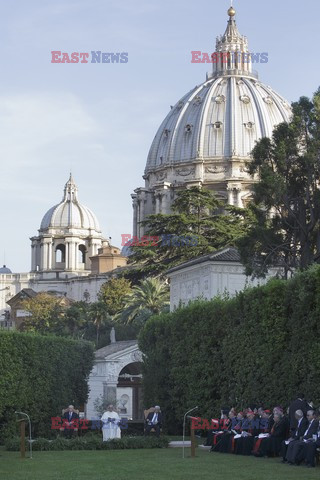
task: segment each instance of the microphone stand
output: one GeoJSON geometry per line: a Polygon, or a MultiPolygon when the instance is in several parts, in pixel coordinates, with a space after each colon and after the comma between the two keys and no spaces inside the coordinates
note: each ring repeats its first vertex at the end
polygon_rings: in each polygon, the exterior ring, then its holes
{"type": "Polygon", "coordinates": [[[23,412],[21,412],[15,411],[15,414],[20,415],[26,416],[28,420],[29,426],[29,456],[32,460],[32,442],[31,425],[31,421],[29,415],[23,412]]]}
{"type": "Polygon", "coordinates": [[[185,424],[187,415],[191,412],[199,408],[200,407],[196,406],[185,413],[184,417],[183,426],[183,458],[185,458],[185,424]]]}

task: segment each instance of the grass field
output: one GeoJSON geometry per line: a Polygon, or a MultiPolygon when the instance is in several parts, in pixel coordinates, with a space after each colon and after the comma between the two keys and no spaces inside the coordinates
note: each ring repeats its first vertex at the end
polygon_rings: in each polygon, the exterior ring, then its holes
{"type": "Polygon", "coordinates": [[[34,452],[34,458],[22,460],[17,452],[0,451],[0,480],[164,480],[192,480],[197,479],[230,480],[308,480],[319,479],[320,468],[310,469],[303,467],[291,467],[281,464],[279,459],[257,459],[253,457],[242,457],[197,450],[197,457],[193,459],[189,457],[190,451],[186,448],[186,458],[182,459],[182,449],[159,449],[96,451],[34,452]]]}

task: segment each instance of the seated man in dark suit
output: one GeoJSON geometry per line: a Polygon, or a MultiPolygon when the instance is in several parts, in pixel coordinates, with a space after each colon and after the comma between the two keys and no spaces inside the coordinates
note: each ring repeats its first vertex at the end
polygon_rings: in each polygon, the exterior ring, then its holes
{"type": "Polygon", "coordinates": [[[305,443],[313,441],[313,435],[317,434],[319,423],[316,419],[315,410],[308,410],[307,415],[308,422],[308,426],[301,440],[295,440],[289,443],[287,451],[286,458],[287,462],[292,465],[299,464],[299,459],[305,443]]]}
{"type": "Polygon", "coordinates": [[[62,419],[62,429],[64,430],[64,434],[67,438],[71,438],[74,432],[77,432],[79,427],[79,417],[78,413],[74,410],[74,406],[73,405],[69,405],[68,409],[64,412],[62,419]]]}
{"type": "Polygon", "coordinates": [[[320,446],[320,430],[319,428],[317,434],[314,435],[314,441],[305,442],[302,448],[297,456],[296,463],[299,464],[303,461],[305,461],[307,467],[312,468],[310,467],[315,467],[315,459],[317,448],[319,448],[320,446]]]}
{"type": "Polygon", "coordinates": [[[286,457],[288,445],[293,441],[300,440],[302,439],[304,434],[308,427],[308,422],[306,418],[305,419],[304,414],[302,410],[297,410],[295,413],[295,417],[297,422],[297,426],[295,430],[292,431],[292,435],[291,436],[288,440],[284,440],[282,443],[281,448],[281,455],[283,458],[282,463],[286,463],[287,462],[286,457]]]}
{"type": "Polygon", "coordinates": [[[145,435],[149,435],[150,431],[154,429],[156,433],[157,438],[160,434],[160,430],[162,426],[162,414],[160,408],[160,406],[155,406],[154,412],[150,412],[147,417],[146,420],[145,435]]]}

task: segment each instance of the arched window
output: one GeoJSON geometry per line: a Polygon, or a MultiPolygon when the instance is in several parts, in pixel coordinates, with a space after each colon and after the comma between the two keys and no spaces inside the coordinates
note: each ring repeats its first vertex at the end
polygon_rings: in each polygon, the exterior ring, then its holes
{"type": "Polygon", "coordinates": [[[61,244],[59,244],[56,248],[55,255],[55,259],[56,263],[65,263],[65,245],[61,244]]]}
{"type": "Polygon", "coordinates": [[[78,248],[78,262],[81,263],[85,264],[86,262],[86,249],[85,245],[80,245],[78,248]]]}

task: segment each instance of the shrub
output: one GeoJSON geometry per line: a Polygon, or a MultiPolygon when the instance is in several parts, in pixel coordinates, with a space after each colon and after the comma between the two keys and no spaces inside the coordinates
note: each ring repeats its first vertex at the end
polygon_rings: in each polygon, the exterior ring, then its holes
{"type": "Polygon", "coordinates": [[[320,367],[320,266],[316,265],[287,281],[272,278],[265,286],[246,289],[233,298],[216,298],[210,301],[197,301],[172,313],[152,317],[145,325],[139,337],[139,346],[144,354],[143,373],[144,397],[146,405],[160,404],[165,416],[165,428],[171,433],[179,433],[185,411],[199,404],[199,412],[203,418],[211,418],[219,413],[222,405],[242,409],[253,403],[271,407],[279,404],[286,407],[297,393],[302,390],[317,406],[320,399],[320,385],[317,380],[320,367]]]}
{"type": "Polygon", "coordinates": [[[11,437],[13,432],[17,432],[17,416],[13,413],[17,410],[28,413],[31,418],[33,431],[31,437],[49,435],[51,424],[51,417],[57,416],[65,406],[71,403],[77,406],[85,403],[88,393],[87,380],[93,365],[94,356],[92,343],[58,337],[9,331],[0,331],[0,442],[6,437],[11,437]]]}
{"type": "MultiPolygon", "coordinates": [[[[131,449],[160,448],[167,448],[169,443],[168,437],[139,437],[137,436],[132,438],[128,437],[120,439],[113,439],[106,442],[103,442],[101,437],[93,437],[77,437],[70,439],[59,437],[54,440],[50,440],[43,438],[38,438],[32,442],[32,447],[33,451],[41,451],[82,450],[108,450],[131,449]]],[[[11,451],[20,451],[20,440],[17,436],[13,438],[6,440],[5,445],[6,450],[11,451]]],[[[26,449],[30,448],[27,440],[26,439],[26,449]]]]}

